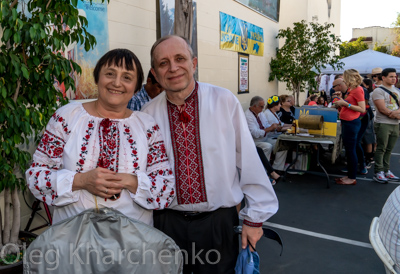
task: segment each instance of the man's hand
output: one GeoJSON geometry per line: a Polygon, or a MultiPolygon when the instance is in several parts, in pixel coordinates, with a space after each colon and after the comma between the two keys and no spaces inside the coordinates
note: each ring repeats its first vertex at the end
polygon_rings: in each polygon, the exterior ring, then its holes
{"type": "Polygon", "coordinates": [[[75,175],[72,187],[72,191],[80,190],[82,189],[86,190],[92,194],[104,198],[109,198],[116,194],[119,194],[124,187],[121,183],[122,177],[115,172],[104,168],[99,167],[95,169],[84,173],[78,173],[75,175]]]}
{"type": "MultiPolygon", "coordinates": [[[[251,227],[243,224],[242,229],[242,233],[241,237],[242,241],[242,249],[244,249],[248,246],[248,240],[255,249],[256,247],[256,243],[260,240],[263,235],[263,232],[262,227],[251,227]]],[[[250,251],[255,251],[251,248],[250,246],[250,251]]]]}

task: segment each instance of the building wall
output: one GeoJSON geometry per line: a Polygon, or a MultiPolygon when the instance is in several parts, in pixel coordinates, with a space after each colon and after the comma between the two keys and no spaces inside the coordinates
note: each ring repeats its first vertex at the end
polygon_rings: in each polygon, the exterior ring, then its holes
{"type": "Polygon", "coordinates": [[[360,36],[367,37],[372,37],[372,42],[368,43],[367,43],[370,49],[374,49],[373,48],[376,42],[378,45],[389,46],[389,51],[393,50],[394,46],[393,42],[396,40],[396,35],[393,29],[394,28],[390,28],[375,26],[371,26],[373,27],[359,28],[353,28],[352,31],[352,37],[355,38],[362,37],[360,36]]]}

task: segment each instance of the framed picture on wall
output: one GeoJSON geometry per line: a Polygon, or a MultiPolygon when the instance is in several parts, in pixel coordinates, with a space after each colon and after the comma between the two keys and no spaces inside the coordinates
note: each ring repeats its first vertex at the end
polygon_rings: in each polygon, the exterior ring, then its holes
{"type": "Polygon", "coordinates": [[[238,93],[240,94],[245,93],[249,93],[249,56],[248,54],[238,53],[239,69],[239,78],[238,76],[239,82],[239,88],[238,93]]]}
{"type": "Polygon", "coordinates": [[[235,0],[235,1],[240,3],[261,14],[277,22],[279,22],[279,16],[280,0],[235,0]]]}

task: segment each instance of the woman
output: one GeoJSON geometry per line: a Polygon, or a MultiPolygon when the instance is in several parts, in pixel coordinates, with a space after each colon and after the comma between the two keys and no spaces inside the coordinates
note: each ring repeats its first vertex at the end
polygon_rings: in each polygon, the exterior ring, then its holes
{"type": "MultiPolygon", "coordinates": [[[[286,124],[281,121],[278,116],[277,112],[281,107],[281,99],[275,95],[270,97],[267,101],[267,109],[263,112],[267,119],[269,124],[274,124],[276,123],[280,125],[274,132],[269,132],[267,136],[268,136],[267,141],[273,145],[274,148],[278,136],[287,130],[287,129],[291,128],[292,124],[286,124]]],[[[277,170],[283,170],[286,159],[287,151],[280,151],[275,154],[275,158],[273,168],[277,170]]]]}
{"type": "Polygon", "coordinates": [[[310,96],[309,99],[306,100],[309,100],[307,105],[305,102],[305,105],[311,106],[315,106],[317,105],[318,95],[316,94],[314,94],[310,96]]]}
{"type": "Polygon", "coordinates": [[[50,120],[39,145],[33,156],[33,163],[26,173],[29,189],[36,198],[55,207],[53,219],[55,223],[76,215],[87,209],[98,207],[110,207],[118,210],[127,216],[152,225],[152,210],[167,207],[175,197],[174,180],[160,132],[152,117],[142,112],[133,112],[126,107],[135,92],[139,90],[143,81],[143,72],[140,62],[131,51],[124,49],[115,49],[105,54],[98,62],[93,73],[95,82],[98,87],[98,100],[87,103],[74,102],[66,105],[57,110],[50,120]]]}
{"type": "Polygon", "coordinates": [[[266,170],[270,180],[271,184],[274,185],[278,183],[280,179],[280,175],[274,170],[264,152],[260,147],[256,147],[257,151],[258,154],[263,165],[266,170]]]}
{"type": "Polygon", "coordinates": [[[292,111],[292,97],[288,95],[282,95],[281,94],[280,99],[282,103],[280,110],[277,113],[277,115],[282,122],[286,124],[292,124],[294,119],[294,114],[292,111]]]}
{"type": "MultiPolygon", "coordinates": [[[[363,89],[360,85],[362,82],[362,78],[356,69],[349,69],[344,72],[343,79],[348,88],[348,91],[345,100],[341,98],[335,102],[335,105],[341,107],[339,117],[341,119],[342,127],[342,137],[346,152],[348,176],[337,179],[335,183],[343,185],[356,185],[357,163],[358,165],[357,147],[362,150],[360,143],[362,135],[360,134],[361,122],[359,118],[361,113],[364,113],[366,109],[363,89]]],[[[339,96],[341,94],[334,94],[339,96]]]]}
{"type": "Polygon", "coordinates": [[[325,98],[323,96],[319,96],[321,97],[318,97],[317,101],[317,105],[322,106],[327,106],[325,98]]]}

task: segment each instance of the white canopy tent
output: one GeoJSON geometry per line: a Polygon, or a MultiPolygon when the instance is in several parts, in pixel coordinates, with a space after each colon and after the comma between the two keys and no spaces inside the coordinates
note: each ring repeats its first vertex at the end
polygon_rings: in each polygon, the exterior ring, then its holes
{"type": "Polygon", "coordinates": [[[395,68],[398,74],[400,71],[400,58],[376,51],[369,49],[339,60],[344,63],[343,69],[339,70],[335,70],[329,65],[326,66],[326,68],[321,70],[321,74],[338,74],[343,73],[347,69],[354,69],[358,70],[360,74],[370,74],[373,68],[379,67],[383,68],[395,68]]]}

